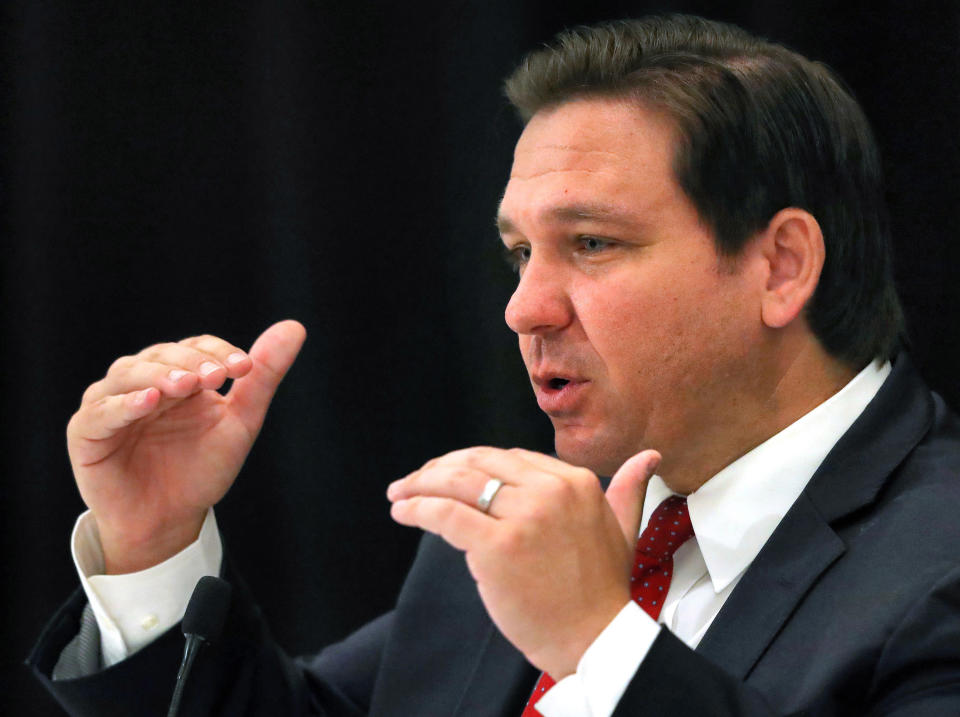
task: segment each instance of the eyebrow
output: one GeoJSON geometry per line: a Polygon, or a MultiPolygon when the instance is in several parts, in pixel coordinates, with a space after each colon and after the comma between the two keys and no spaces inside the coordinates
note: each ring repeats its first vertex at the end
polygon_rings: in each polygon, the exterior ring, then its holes
{"type": "MultiPolygon", "coordinates": [[[[550,208],[542,213],[542,218],[565,224],[571,224],[583,221],[592,221],[634,229],[638,227],[638,222],[635,217],[609,205],[596,203],[578,203],[550,208]]],[[[498,213],[495,220],[496,227],[501,234],[515,232],[516,228],[512,221],[504,214],[498,213]]]]}

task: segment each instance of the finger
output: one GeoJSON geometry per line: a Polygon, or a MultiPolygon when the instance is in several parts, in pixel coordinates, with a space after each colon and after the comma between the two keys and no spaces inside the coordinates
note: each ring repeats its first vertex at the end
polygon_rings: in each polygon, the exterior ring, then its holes
{"type": "Polygon", "coordinates": [[[649,478],[653,475],[660,463],[661,457],[656,450],[646,450],[627,460],[614,475],[606,492],[607,501],[616,516],[629,547],[632,549],[636,542],[639,532],[644,498],[649,478]]]}
{"type": "MultiPolygon", "coordinates": [[[[387,496],[391,503],[417,496],[443,497],[457,500],[476,510],[483,510],[479,505],[478,500],[492,477],[487,473],[457,466],[451,467],[434,464],[388,486],[387,496]]],[[[508,517],[509,511],[503,508],[510,503],[509,497],[504,503],[504,495],[516,489],[504,481],[486,512],[496,517],[508,517]]]]}
{"type": "Polygon", "coordinates": [[[68,436],[93,441],[103,441],[112,437],[119,431],[156,410],[160,402],[161,392],[155,388],[147,388],[123,394],[109,396],[101,400],[82,407],[71,419],[68,425],[68,436]]]}
{"type": "Polygon", "coordinates": [[[391,501],[403,500],[414,495],[428,495],[448,497],[467,502],[479,495],[487,481],[491,478],[488,474],[462,466],[453,465],[445,466],[438,463],[432,463],[388,485],[387,496],[391,501]]]}
{"type": "Polygon", "coordinates": [[[100,401],[110,396],[121,395],[152,387],[157,389],[167,396],[180,398],[192,394],[198,387],[200,376],[177,366],[129,357],[129,360],[119,360],[112,365],[105,378],[91,385],[84,393],[81,405],[86,405],[100,401]]]}
{"type": "Polygon", "coordinates": [[[277,323],[267,329],[256,341],[248,354],[252,364],[250,371],[235,382],[227,396],[231,407],[250,432],[255,435],[262,425],[264,417],[277,388],[298,354],[306,337],[306,331],[299,322],[290,320],[277,323]]]}
{"type": "Polygon", "coordinates": [[[221,338],[210,335],[202,335],[185,339],[179,342],[178,345],[190,348],[204,355],[204,359],[224,369],[227,377],[235,379],[247,374],[252,368],[252,361],[246,352],[221,338]]]}
{"type": "Polygon", "coordinates": [[[401,524],[419,528],[438,535],[455,548],[466,551],[487,542],[487,537],[497,524],[495,519],[479,511],[472,509],[458,501],[445,498],[429,496],[416,496],[394,503],[391,508],[391,515],[395,521],[401,524]]]}
{"type": "Polygon", "coordinates": [[[570,464],[558,458],[541,453],[520,448],[514,448],[509,451],[514,454],[546,473],[570,479],[583,478],[593,481],[597,481],[597,475],[588,469],[570,464]]]}
{"type": "MultiPolygon", "coordinates": [[[[515,486],[535,486],[551,479],[554,475],[552,471],[545,471],[525,459],[517,449],[508,450],[484,446],[480,446],[451,452],[428,463],[425,467],[436,467],[459,468],[478,471],[500,479],[505,483],[515,486]]],[[[559,465],[570,469],[568,465],[558,461],[559,465]]]]}
{"type": "Polygon", "coordinates": [[[153,361],[191,372],[200,378],[201,388],[213,390],[218,388],[229,378],[235,378],[249,371],[251,362],[246,354],[242,354],[242,360],[238,359],[239,351],[227,356],[234,356],[230,364],[221,356],[217,356],[182,342],[158,344],[143,350],[137,355],[137,359],[153,361]]]}
{"type": "Polygon", "coordinates": [[[514,448],[509,450],[533,465],[540,467],[541,469],[553,472],[563,471],[572,467],[571,464],[565,462],[555,457],[542,453],[521,448],[514,448]]]}

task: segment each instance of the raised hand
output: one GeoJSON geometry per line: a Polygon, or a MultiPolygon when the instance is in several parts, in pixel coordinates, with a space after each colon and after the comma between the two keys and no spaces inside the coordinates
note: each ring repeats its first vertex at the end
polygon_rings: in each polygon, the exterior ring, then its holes
{"type": "Polygon", "coordinates": [[[258,434],[275,391],[300,350],[306,335],[303,326],[294,320],[274,324],[261,335],[247,353],[215,336],[197,336],[175,343],[158,344],[114,362],[103,379],[89,386],[67,428],[68,451],[81,496],[96,518],[108,573],[134,572],[161,562],[195,541],[207,509],[220,500],[232,484],[258,434]],[[235,382],[226,396],[216,392],[229,377],[235,382]]]}
{"type": "Polygon", "coordinates": [[[465,552],[466,561],[488,613],[500,630],[532,663],[558,680],[573,672],[582,654],[630,599],[630,576],[647,481],[661,461],[657,451],[645,450],[624,463],[604,493],[595,474],[546,455],[518,449],[506,450],[481,447],[458,451],[428,462],[419,470],[392,484],[388,490],[394,520],[441,535],[449,544],[465,552]],[[486,511],[476,501],[492,478],[503,482],[486,511]]]}

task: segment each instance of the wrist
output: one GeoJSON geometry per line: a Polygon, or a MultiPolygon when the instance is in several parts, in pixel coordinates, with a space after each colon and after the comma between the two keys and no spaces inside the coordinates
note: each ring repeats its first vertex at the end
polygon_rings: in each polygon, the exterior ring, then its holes
{"type": "Polygon", "coordinates": [[[539,667],[557,681],[575,673],[581,659],[590,647],[631,600],[629,591],[621,598],[612,598],[602,606],[598,605],[587,614],[582,615],[579,621],[566,625],[563,630],[557,632],[557,638],[539,652],[535,659],[530,659],[531,663],[539,667]]]}
{"type": "Polygon", "coordinates": [[[144,529],[143,525],[121,526],[111,525],[94,514],[98,529],[104,562],[104,575],[114,575],[132,573],[141,571],[163,562],[184,550],[197,540],[206,514],[205,510],[173,523],[168,523],[156,529],[144,529]]]}

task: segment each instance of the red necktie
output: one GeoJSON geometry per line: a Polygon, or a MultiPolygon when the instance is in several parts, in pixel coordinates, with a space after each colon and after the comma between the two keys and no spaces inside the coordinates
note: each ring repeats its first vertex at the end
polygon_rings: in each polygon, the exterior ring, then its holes
{"type": "MultiPolygon", "coordinates": [[[[647,526],[639,538],[636,546],[634,567],[631,578],[631,598],[656,621],[660,613],[669,588],[673,570],[673,553],[694,534],[685,499],[679,496],[670,496],[657,507],[651,516],[647,526]]],[[[541,713],[535,709],[534,705],[544,693],[554,685],[556,681],[543,672],[531,695],[521,717],[541,717],[541,713]]]]}

